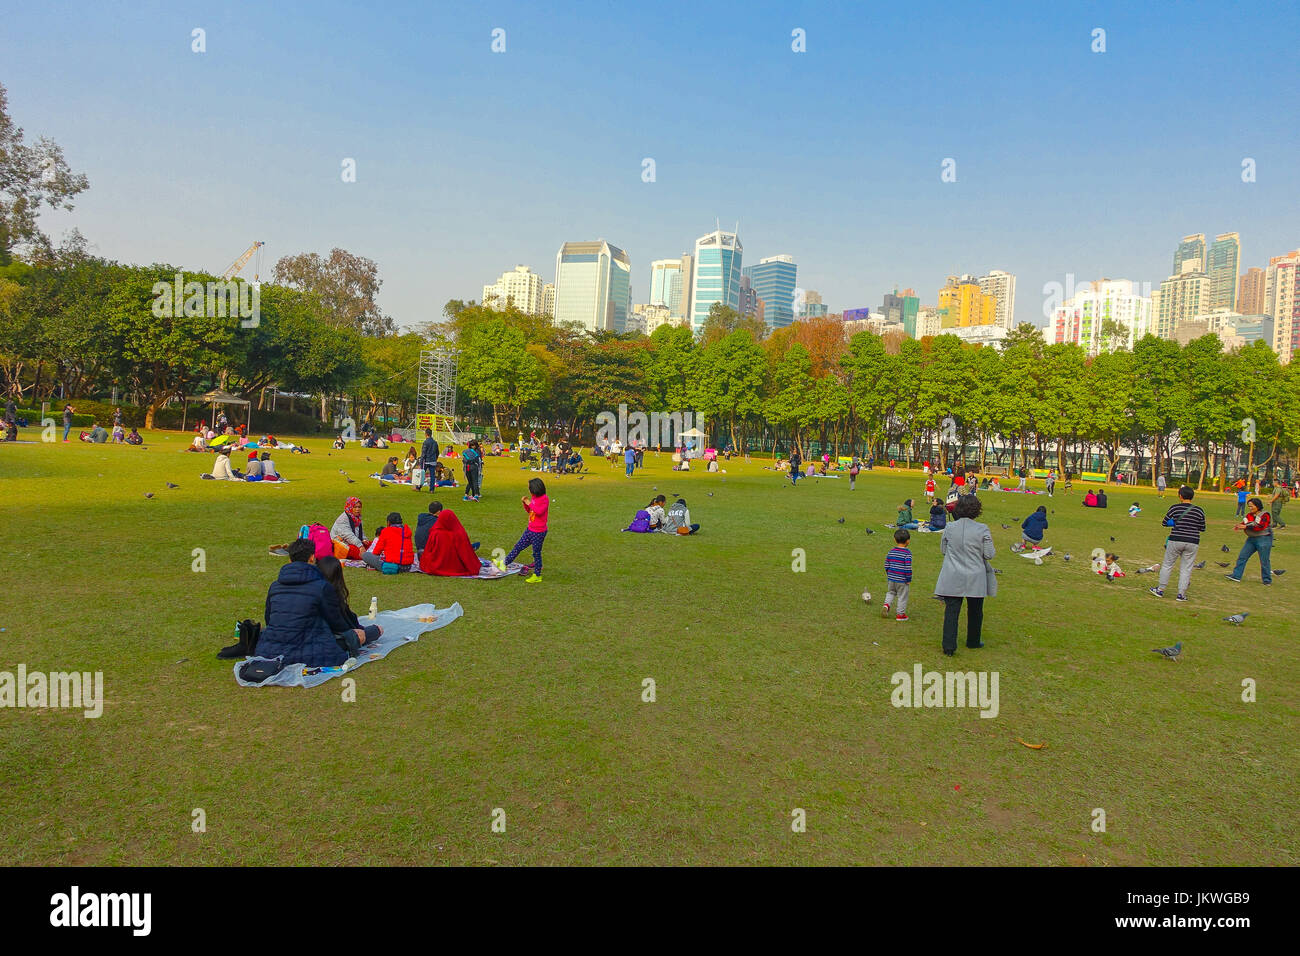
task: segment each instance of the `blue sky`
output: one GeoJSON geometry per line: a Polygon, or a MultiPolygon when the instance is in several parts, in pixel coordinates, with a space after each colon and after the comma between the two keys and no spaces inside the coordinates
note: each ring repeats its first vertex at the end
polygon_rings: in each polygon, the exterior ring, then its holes
{"type": "Polygon", "coordinates": [[[266,267],[282,255],[341,246],[380,263],[381,305],[405,326],[437,318],[447,298],[479,298],[482,285],[521,262],[551,279],[560,243],[602,237],[624,248],[633,260],[633,301],[646,299],[650,260],[688,252],[696,235],[739,221],[746,263],[784,252],[797,258],[800,286],[821,291],[832,310],[879,305],[883,292],[911,285],[930,304],[947,274],[1002,268],[1018,275],[1016,319],[1042,325],[1043,283],[1105,276],[1157,283],[1168,274],[1175,244],[1186,233],[1241,232],[1244,269],[1300,246],[1300,76],[1296,56],[1300,6],[1293,3],[1062,3],[866,4],[730,3],[420,4],[17,3],[9,0],[0,19],[0,74],[16,121],[30,136],[50,135],[92,183],[72,213],[45,217],[55,235],[77,226],[102,256],[220,271],[256,238],[266,241],[266,267]],[[191,53],[191,30],[206,30],[207,53],[191,53]],[[342,159],[356,159],[357,182],[341,182],[342,159]],[[940,182],[941,162],[955,159],[957,182],[940,182]],[[1257,182],[1240,180],[1245,157],[1256,160],[1257,182]],[[506,53],[490,51],[494,28],[505,29],[506,53]],[[1093,29],[1105,29],[1106,53],[1092,53],[1093,29]],[[645,157],[656,160],[657,181],[641,181],[645,157]],[[795,28],[806,31],[806,53],[790,50],[795,28]]]}

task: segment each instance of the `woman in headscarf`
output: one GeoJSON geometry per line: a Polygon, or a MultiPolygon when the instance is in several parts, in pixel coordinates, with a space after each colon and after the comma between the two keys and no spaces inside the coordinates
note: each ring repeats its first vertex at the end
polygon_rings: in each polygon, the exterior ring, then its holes
{"type": "Polygon", "coordinates": [[[422,573],[444,576],[477,576],[480,571],[480,561],[461,522],[453,512],[444,508],[440,512],[429,534],[425,547],[420,556],[419,566],[422,573]]]}
{"type": "Polygon", "coordinates": [[[362,504],[359,498],[354,496],[347,499],[343,511],[331,526],[330,535],[335,544],[335,553],[337,557],[356,560],[360,558],[367,546],[361,519],[362,504]]]}

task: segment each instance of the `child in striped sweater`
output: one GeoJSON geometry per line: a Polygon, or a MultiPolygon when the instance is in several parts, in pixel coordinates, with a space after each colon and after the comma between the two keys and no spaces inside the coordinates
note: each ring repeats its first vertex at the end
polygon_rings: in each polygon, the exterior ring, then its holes
{"type": "Polygon", "coordinates": [[[912,574],[912,558],[908,544],[910,540],[910,532],[902,527],[894,531],[895,547],[888,552],[885,564],[887,580],[887,590],[881,616],[888,618],[892,606],[896,614],[896,621],[901,622],[909,620],[906,612],[912,574]]]}

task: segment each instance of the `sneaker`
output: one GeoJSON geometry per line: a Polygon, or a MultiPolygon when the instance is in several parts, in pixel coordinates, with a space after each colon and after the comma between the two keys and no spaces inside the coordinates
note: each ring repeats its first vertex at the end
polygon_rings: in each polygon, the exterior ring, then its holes
{"type": "Polygon", "coordinates": [[[881,616],[885,618],[889,617],[890,609],[890,605],[887,603],[882,605],[881,616]]]}
{"type": "Polygon", "coordinates": [[[1235,577],[1230,573],[1225,573],[1225,577],[1229,580],[1235,583],[1240,583],[1241,579],[1235,577]]]}
{"type": "Polygon", "coordinates": [[[462,497],[462,501],[463,501],[467,502],[473,500],[467,495],[466,495],[462,497]]]}
{"type": "Polygon", "coordinates": [[[472,550],[477,551],[481,544],[481,542],[472,542],[471,545],[472,550]]]}
{"type": "Polygon", "coordinates": [[[542,581],[542,577],[534,573],[525,579],[525,583],[539,583],[542,581]]]}
{"type": "Polygon", "coordinates": [[[1176,601],[1181,602],[1187,602],[1189,599],[1185,593],[1179,593],[1176,597],[1176,601]]]}
{"type": "Polygon", "coordinates": [[[1163,597],[1164,593],[1164,589],[1157,587],[1153,587],[1149,589],[1149,593],[1157,597],[1163,597]]]}
{"type": "Polygon", "coordinates": [[[896,622],[905,622],[909,620],[909,616],[905,613],[901,613],[896,616],[896,622]]]}

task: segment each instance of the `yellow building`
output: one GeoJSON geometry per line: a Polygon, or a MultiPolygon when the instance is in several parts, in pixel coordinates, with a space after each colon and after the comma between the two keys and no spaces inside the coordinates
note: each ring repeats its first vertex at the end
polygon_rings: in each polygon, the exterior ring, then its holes
{"type": "Polygon", "coordinates": [[[970,276],[949,276],[947,284],[938,293],[938,308],[943,316],[942,327],[947,328],[994,324],[996,320],[997,300],[995,296],[984,294],[977,280],[970,276]]]}

